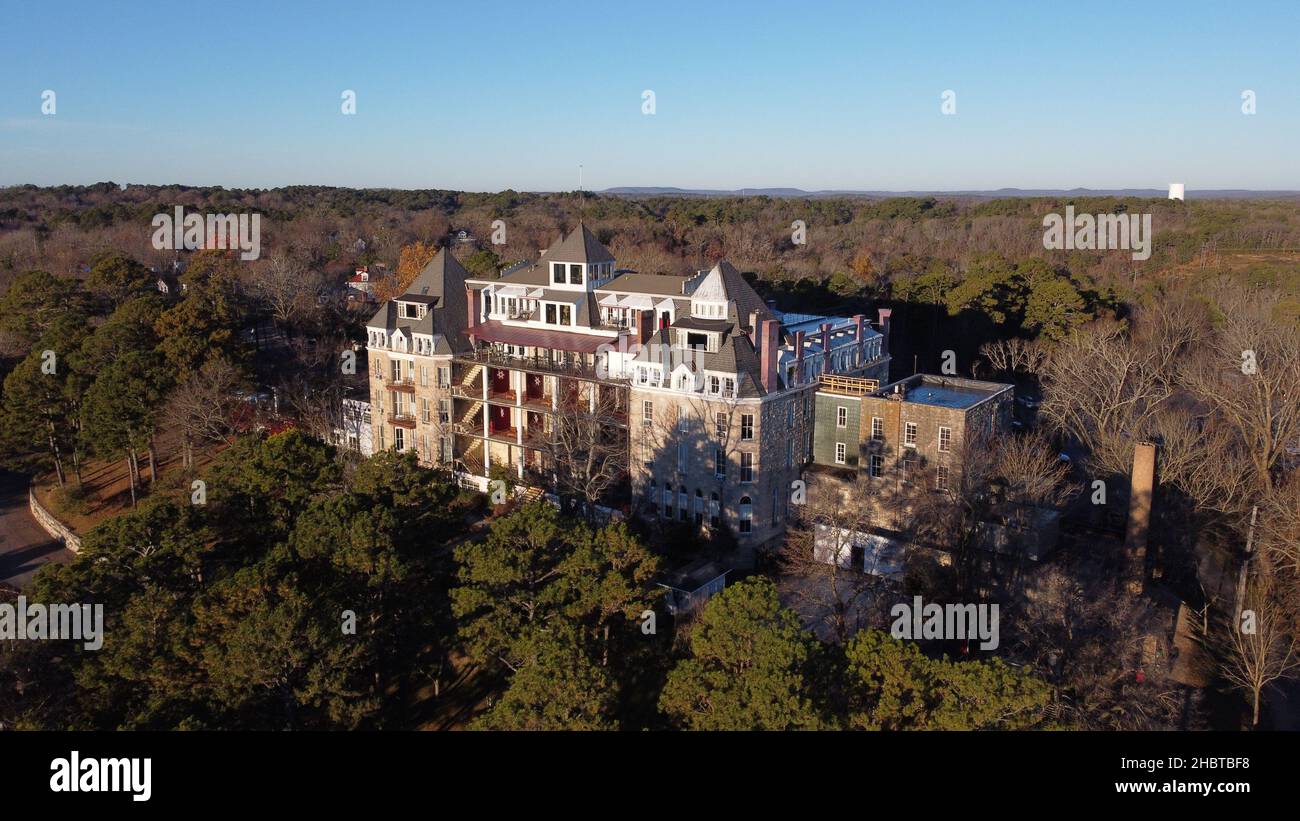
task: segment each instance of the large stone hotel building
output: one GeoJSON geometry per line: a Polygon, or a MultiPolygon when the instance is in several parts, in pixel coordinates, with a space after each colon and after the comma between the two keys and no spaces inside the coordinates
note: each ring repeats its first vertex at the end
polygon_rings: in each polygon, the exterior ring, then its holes
{"type": "Polygon", "coordinates": [[[463,480],[486,490],[490,479],[507,477],[524,485],[581,496],[584,487],[599,489],[602,501],[706,528],[731,530],[744,548],[761,545],[783,534],[793,485],[812,456],[814,395],[822,381],[841,375],[888,381],[887,311],[881,311],[879,331],[861,315],[847,318],[784,314],[765,302],[727,261],[692,276],[652,275],[619,270],[611,253],[582,225],[543,252],[537,261],[508,270],[498,279],[476,279],[444,248],[404,293],[384,304],[367,325],[374,447],[415,451],[423,464],[448,466],[463,480]]]}

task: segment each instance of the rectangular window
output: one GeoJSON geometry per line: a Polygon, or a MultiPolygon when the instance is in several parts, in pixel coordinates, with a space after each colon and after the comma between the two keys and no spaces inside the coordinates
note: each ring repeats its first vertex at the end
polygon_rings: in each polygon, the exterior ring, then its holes
{"type": "Polygon", "coordinates": [[[681,521],[685,522],[689,521],[689,517],[688,496],[684,488],[679,488],[678,499],[678,505],[679,517],[681,521]]]}
{"type": "Polygon", "coordinates": [[[939,427],[938,450],[941,452],[949,452],[951,448],[951,428],[947,427],[939,427]]]}
{"type": "Polygon", "coordinates": [[[420,385],[423,387],[428,385],[428,380],[427,367],[422,365],[420,367],[420,385]]]}
{"type": "Polygon", "coordinates": [[[643,400],[643,426],[650,427],[653,423],[653,403],[649,400],[643,400]]]}
{"type": "Polygon", "coordinates": [[[451,402],[447,399],[439,399],[439,422],[442,424],[447,424],[450,422],[451,410],[451,402]]]}
{"type": "Polygon", "coordinates": [[[663,496],[662,515],[666,518],[671,519],[673,515],[672,513],[673,493],[672,489],[670,487],[663,490],[663,496]]]}
{"type": "Polygon", "coordinates": [[[869,473],[872,478],[880,478],[883,474],[883,467],[884,461],[883,456],[874,453],[870,458],[870,462],[869,473]]]}
{"type": "Polygon", "coordinates": [[[917,431],[917,424],[909,421],[905,426],[904,445],[907,447],[916,447],[917,431]]]}
{"type": "Polygon", "coordinates": [[[404,429],[400,428],[394,428],[394,443],[396,450],[401,451],[405,450],[404,433],[404,429]]]}
{"type": "Polygon", "coordinates": [[[872,417],[871,439],[874,441],[884,441],[884,420],[880,417],[872,417]]]}
{"type": "Polygon", "coordinates": [[[722,397],[729,398],[734,396],[735,388],[735,381],[731,378],[725,378],[723,382],[723,388],[722,397]]]}
{"type": "Polygon", "coordinates": [[[719,448],[715,450],[715,478],[725,478],[726,474],[726,456],[723,449],[719,448]]]}
{"type": "Polygon", "coordinates": [[[740,454],[740,481],[743,483],[753,482],[754,478],[753,459],[753,453],[744,452],[740,454]]]}
{"type": "Polygon", "coordinates": [[[420,401],[421,403],[421,420],[423,423],[427,423],[431,422],[429,403],[427,398],[422,397],[420,401]]]}
{"type": "Polygon", "coordinates": [[[838,406],[836,412],[836,428],[846,428],[847,425],[848,411],[847,407],[843,406],[838,406]]]}
{"type": "Polygon", "coordinates": [[[754,438],[753,425],[755,417],[751,414],[742,414],[741,419],[741,435],[740,437],[742,441],[749,441],[754,438]]]}
{"type": "Polygon", "coordinates": [[[685,442],[678,442],[677,451],[677,471],[684,474],[687,469],[687,446],[685,442]]]}
{"type": "Polygon", "coordinates": [[[565,272],[566,266],[563,264],[555,264],[552,266],[553,272],[553,284],[565,284],[565,272]]]}
{"type": "Polygon", "coordinates": [[[569,284],[574,285],[582,285],[583,281],[582,264],[571,264],[569,267],[569,284]]]}
{"type": "Polygon", "coordinates": [[[936,469],[936,488],[940,490],[948,490],[950,475],[948,466],[939,465],[936,469]]]}
{"type": "Polygon", "coordinates": [[[568,305],[561,305],[559,315],[559,325],[568,326],[572,324],[572,306],[568,305]]]}
{"type": "Polygon", "coordinates": [[[443,388],[448,387],[450,383],[450,367],[439,367],[437,370],[437,386],[443,388]]]}
{"type": "Polygon", "coordinates": [[[846,443],[835,443],[835,464],[846,464],[846,443]]]}
{"type": "Polygon", "coordinates": [[[728,421],[726,413],[719,412],[715,414],[715,436],[720,439],[725,439],[727,435],[728,421]]]}
{"type": "Polygon", "coordinates": [[[553,325],[557,323],[557,306],[553,304],[547,304],[545,307],[545,323],[553,325]]]}

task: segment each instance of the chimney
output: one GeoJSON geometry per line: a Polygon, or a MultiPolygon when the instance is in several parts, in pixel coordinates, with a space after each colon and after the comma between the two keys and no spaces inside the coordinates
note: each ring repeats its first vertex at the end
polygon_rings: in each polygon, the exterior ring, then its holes
{"type": "Polygon", "coordinates": [[[478,318],[480,314],[480,306],[481,292],[475,289],[467,288],[468,296],[467,304],[468,306],[468,321],[467,328],[470,333],[475,329],[478,323],[478,318]]]}
{"type": "Polygon", "coordinates": [[[637,314],[638,320],[638,338],[640,343],[644,345],[648,342],[654,331],[654,310],[642,310],[637,314]]]}
{"type": "Polygon", "coordinates": [[[882,345],[882,355],[888,354],[890,349],[890,334],[892,309],[888,308],[879,308],[878,313],[879,321],[881,332],[883,336],[882,345]]]}
{"type": "Polygon", "coordinates": [[[823,373],[829,373],[831,370],[831,323],[821,323],[820,328],[821,329],[823,353],[823,373]]]}
{"type": "Polygon", "coordinates": [[[865,363],[866,359],[865,349],[863,345],[866,322],[864,314],[856,314],[853,318],[855,325],[855,342],[860,353],[858,363],[865,363]]]}
{"type": "Polygon", "coordinates": [[[801,384],[803,380],[804,368],[803,370],[804,350],[804,331],[800,330],[795,332],[794,339],[796,366],[795,380],[796,384],[801,384]]]}
{"type": "Polygon", "coordinates": [[[760,343],[759,338],[759,312],[756,310],[749,313],[749,335],[751,343],[757,349],[760,343]]]}
{"type": "MultiPolygon", "coordinates": [[[[1136,564],[1135,570],[1139,580],[1144,571],[1153,495],[1156,446],[1149,442],[1141,442],[1136,445],[1131,476],[1128,521],[1124,546],[1128,555],[1136,564]]],[[[1137,584],[1140,591],[1140,581],[1130,580],[1130,585],[1137,584]]]]}
{"type": "Polygon", "coordinates": [[[766,393],[774,393],[779,389],[778,372],[779,348],[779,322],[775,320],[766,320],[762,322],[761,333],[761,348],[760,352],[761,372],[761,381],[766,393]]]}

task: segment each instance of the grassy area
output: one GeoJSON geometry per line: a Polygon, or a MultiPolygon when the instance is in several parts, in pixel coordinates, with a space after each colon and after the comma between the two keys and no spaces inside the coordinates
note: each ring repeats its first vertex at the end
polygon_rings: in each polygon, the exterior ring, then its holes
{"type": "MultiPolygon", "coordinates": [[[[67,485],[61,488],[52,473],[38,478],[36,488],[38,501],[78,534],[83,535],[100,523],[131,508],[131,497],[125,458],[107,461],[92,459],[82,464],[82,483],[79,487],[74,476],[69,475],[67,485]]],[[[158,467],[157,483],[151,486],[147,454],[141,457],[141,480],[136,489],[137,500],[142,500],[149,495],[163,494],[188,498],[189,490],[188,473],[182,469],[179,435],[163,431],[157,439],[158,467]]],[[[225,445],[210,445],[195,451],[195,472],[202,472],[213,460],[225,445]]]]}

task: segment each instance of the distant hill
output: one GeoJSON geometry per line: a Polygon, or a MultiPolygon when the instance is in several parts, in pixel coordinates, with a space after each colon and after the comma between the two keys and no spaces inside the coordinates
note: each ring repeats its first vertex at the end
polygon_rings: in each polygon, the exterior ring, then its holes
{"type": "MultiPolygon", "coordinates": [[[[903,197],[958,197],[990,199],[1012,197],[1045,197],[1052,196],[1164,198],[1168,192],[1164,189],[1031,189],[1005,188],[993,190],[965,190],[949,191],[927,190],[901,191],[827,190],[810,191],[794,188],[751,188],[732,190],[626,186],[606,189],[598,193],[619,196],[735,197],[742,196],[766,196],[776,198],[819,198],[842,197],[880,198],[903,197]]],[[[1198,190],[1187,190],[1187,197],[1193,199],[1300,199],[1300,191],[1290,190],[1265,191],[1238,189],[1198,190]]]]}

